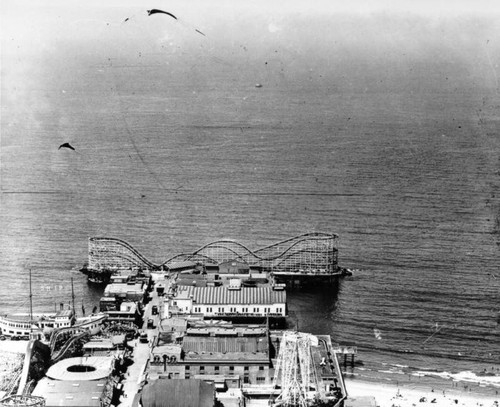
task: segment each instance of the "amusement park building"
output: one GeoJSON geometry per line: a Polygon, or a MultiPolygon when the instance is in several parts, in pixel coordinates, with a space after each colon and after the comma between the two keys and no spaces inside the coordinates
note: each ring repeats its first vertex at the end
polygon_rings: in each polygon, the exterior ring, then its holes
{"type": "Polygon", "coordinates": [[[286,292],[283,290],[275,290],[270,286],[248,287],[240,287],[234,290],[229,286],[207,287],[179,286],[176,296],[169,300],[169,310],[172,314],[185,315],[202,315],[206,317],[245,316],[263,317],[267,316],[282,317],[286,317],[286,292]]]}

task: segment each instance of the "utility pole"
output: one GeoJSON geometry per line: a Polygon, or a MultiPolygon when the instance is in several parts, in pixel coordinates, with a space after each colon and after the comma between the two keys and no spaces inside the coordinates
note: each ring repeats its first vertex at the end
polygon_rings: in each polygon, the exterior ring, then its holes
{"type": "Polygon", "coordinates": [[[33,318],[32,299],[32,283],[31,272],[31,268],[29,271],[29,290],[30,308],[30,327],[33,322],[33,318]]]}
{"type": "Polygon", "coordinates": [[[76,318],[75,302],[74,304],[75,297],[74,292],[73,282],[73,278],[71,278],[71,282],[72,296],[72,308],[75,315],[76,318]]]}

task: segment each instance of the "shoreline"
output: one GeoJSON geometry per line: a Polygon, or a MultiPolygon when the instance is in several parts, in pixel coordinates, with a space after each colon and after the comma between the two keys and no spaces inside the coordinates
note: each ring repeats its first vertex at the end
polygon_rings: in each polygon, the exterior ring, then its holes
{"type": "Polygon", "coordinates": [[[421,407],[430,406],[453,406],[472,407],[476,406],[489,407],[496,407],[500,406],[500,396],[489,395],[482,393],[466,391],[459,388],[440,388],[423,385],[404,383],[398,385],[393,383],[374,382],[346,377],[345,382],[348,395],[348,400],[353,400],[364,397],[375,397],[377,407],[413,407],[417,406],[421,407]]]}

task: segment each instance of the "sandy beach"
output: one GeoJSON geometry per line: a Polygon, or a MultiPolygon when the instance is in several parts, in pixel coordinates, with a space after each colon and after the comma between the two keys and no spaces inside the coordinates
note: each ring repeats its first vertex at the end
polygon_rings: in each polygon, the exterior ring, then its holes
{"type": "Polygon", "coordinates": [[[477,406],[490,407],[496,407],[500,405],[500,397],[490,396],[478,393],[469,393],[458,390],[454,391],[428,388],[415,386],[416,387],[399,387],[389,384],[365,382],[347,379],[346,384],[347,391],[350,399],[355,400],[356,398],[370,396],[375,397],[377,407],[414,407],[437,406],[460,406],[473,407],[477,406]]]}
{"type": "Polygon", "coordinates": [[[21,340],[19,341],[5,340],[0,342],[0,353],[4,352],[7,353],[19,353],[23,354],[27,352],[26,351],[29,341],[21,340]]]}

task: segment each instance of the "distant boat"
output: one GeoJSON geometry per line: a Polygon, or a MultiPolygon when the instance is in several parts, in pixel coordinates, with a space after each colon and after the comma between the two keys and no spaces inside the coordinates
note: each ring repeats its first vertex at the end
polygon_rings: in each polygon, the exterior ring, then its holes
{"type": "Polygon", "coordinates": [[[254,86],[257,88],[262,88],[263,85],[259,83],[258,83],[254,86]]]}

